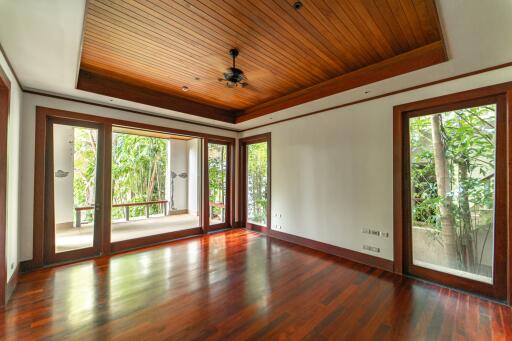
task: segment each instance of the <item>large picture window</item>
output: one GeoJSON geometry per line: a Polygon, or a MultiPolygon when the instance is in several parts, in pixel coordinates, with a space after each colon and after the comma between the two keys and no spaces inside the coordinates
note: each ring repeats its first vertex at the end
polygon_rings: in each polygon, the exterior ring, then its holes
{"type": "Polygon", "coordinates": [[[493,282],[493,258],[495,219],[496,121],[497,115],[495,102],[487,105],[457,109],[444,112],[409,118],[411,207],[413,264],[424,267],[488,283],[493,282]]]}
{"type": "Polygon", "coordinates": [[[196,138],[186,137],[115,127],[112,138],[112,216],[111,241],[115,242],[162,234],[200,227],[200,210],[198,210],[199,195],[198,176],[200,172],[198,160],[200,156],[200,141],[196,138]]]}
{"type": "Polygon", "coordinates": [[[448,98],[436,101],[437,105],[431,106],[421,103],[422,109],[399,111],[402,130],[402,160],[403,245],[395,245],[398,251],[403,247],[403,272],[445,284],[499,298],[504,298],[506,294],[507,221],[506,216],[506,109],[504,95],[489,95],[450,102],[448,98]]]}

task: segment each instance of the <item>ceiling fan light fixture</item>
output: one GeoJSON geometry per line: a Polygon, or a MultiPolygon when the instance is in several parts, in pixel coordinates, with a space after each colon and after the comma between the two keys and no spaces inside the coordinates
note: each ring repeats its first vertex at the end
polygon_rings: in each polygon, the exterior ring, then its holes
{"type": "Polygon", "coordinates": [[[229,54],[231,57],[233,62],[231,67],[226,70],[228,71],[223,74],[223,78],[218,79],[222,81],[226,81],[226,86],[229,88],[239,87],[243,87],[247,86],[247,79],[243,71],[236,67],[236,58],[239,54],[238,49],[234,48],[229,50],[229,54]]]}

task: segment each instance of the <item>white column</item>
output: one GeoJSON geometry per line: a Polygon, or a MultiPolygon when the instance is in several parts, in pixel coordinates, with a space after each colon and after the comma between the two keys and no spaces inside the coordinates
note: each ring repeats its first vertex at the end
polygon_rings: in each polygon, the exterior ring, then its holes
{"type": "Polygon", "coordinates": [[[65,176],[57,177],[54,175],[55,214],[55,223],[72,225],[73,219],[75,213],[74,208],[74,189],[73,185],[74,171],[74,129],[72,126],[60,125],[54,125],[54,172],[61,171],[68,174],[65,176]]]}
{"type": "Polygon", "coordinates": [[[198,139],[193,139],[188,141],[188,206],[189,214],[196,215],[198,216],[200,213],[198,207],[200,183],[198,185],[198,176],[200,181],[199,163],[199,156],[202,154],[198,151],[200,147],[198,139]]]}
{"type": "Polygon", "coordinates": [[[171,153],[171,148],[172,144],[170,139],[169,138],[166,142],[167,147],[166,149],[167,157],[166,166],[165,187],[165,200],[167,200],[167,204],[166,209],[168,210],[164,213],[169,216],[171,209],[171,153]]]}

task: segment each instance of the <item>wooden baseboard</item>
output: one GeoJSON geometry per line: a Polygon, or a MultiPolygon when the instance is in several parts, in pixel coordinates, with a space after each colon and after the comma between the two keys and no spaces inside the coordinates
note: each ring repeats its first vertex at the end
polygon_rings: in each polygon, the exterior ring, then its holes
{"type": "Polygon", "coordinates": [[[42,266],[40,266],[36,265],[32,259],[28,260],[22,261],[20,263],[20,272],[23,273],[32,271],[38,269],[42,268],[42,266]]]}
{"type": "Polygon", "coordinates": [[[251,230],[265,234],[271,237],[309,248],[356,262],[391,272],[393,272],[393,268],[394,264],[393,261],[374,256],[325,243],[286,233],[265,228],[248,228],[251,230]]]}
{"type": "Polygon", "coordinates": [[[15,269],[14,272],[9,280],[6,285],[5,292],[5,303],[6,305],[9,301],[16,287],[18,281],[20,269],[20,265],[18,264],[15,269]]]}

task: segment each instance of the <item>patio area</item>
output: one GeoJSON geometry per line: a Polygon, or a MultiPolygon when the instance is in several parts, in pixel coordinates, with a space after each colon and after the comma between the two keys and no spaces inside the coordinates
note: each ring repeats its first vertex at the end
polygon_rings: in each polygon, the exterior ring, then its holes
{"type": "MultiPolygon", "coordinates": [[[[183,230],[200,226],[199,218],[197,215],[185,214],[165,216],[138,217],[133,218],[129,221],[121,220],[112,222],[112,230],[111,241],[114,242],[177,231],[183,230]]],[[[92,246],[93,238],[93,227],[91,223],[81,224],[81,227],[66,227],[68,228],[59,227],[56,232],[56,252],[61,252],[88,247],[92,246]]]]}

